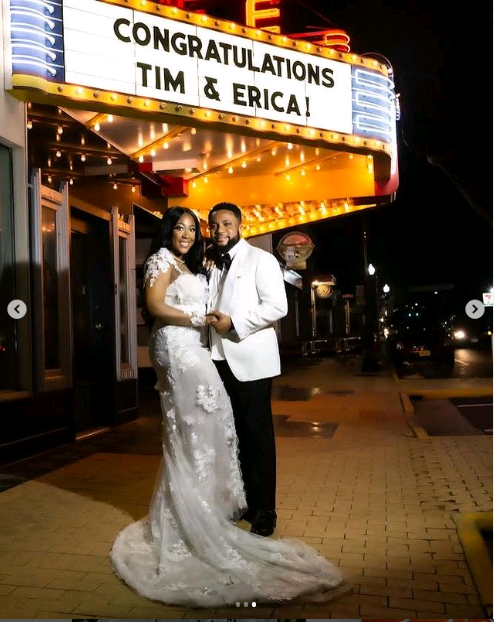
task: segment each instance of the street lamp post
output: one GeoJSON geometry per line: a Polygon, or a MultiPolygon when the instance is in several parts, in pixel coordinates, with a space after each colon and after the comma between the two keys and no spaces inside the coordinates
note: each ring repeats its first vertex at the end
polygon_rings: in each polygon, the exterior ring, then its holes
{"type": "Polygon", "coordinates": [[[371,372],[378,371],[381,367],[379,359],[379,321],[378,312],[379,302],[377,286],[377,276],[375,268],[371,262],[366,269],[365,290],[366,324],[365,328],[362,367],[362,372],[371,372]]]}
{"type": "Polygon", "coordinates": [[[312,338],[315,339],[317,331],[317,320],[316,303],[316,299],[315,290],[317,286],[315,283],[311,283],[311,328],[312,338]]]}
{"type": "Polygon", "coordinates": [[[390,288],[388,284],[383,285],[383,296],[384,304],[383,306],[384,310],[384,314],[387,318],[388,314],[389,298],[390,288]]]}

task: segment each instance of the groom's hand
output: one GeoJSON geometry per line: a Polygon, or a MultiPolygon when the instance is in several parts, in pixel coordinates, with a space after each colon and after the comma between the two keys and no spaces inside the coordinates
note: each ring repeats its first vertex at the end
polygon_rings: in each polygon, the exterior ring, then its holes
{"type": "Polygon", "coordinates": [[[218,334],[222,335],[226,335],[230,331],[232,327],[232,322],[231,317],[226,314],[216,310],[209,313],[208,316],[214,316],[216,319],[216,321],[212,320],[211,324],[218,334]]]}
{"type": "Polygon", "coordinates": [[[207,273],[209,274],[213,267],[214,267],[215,263],[213,259],[210,259],[205,257],[203,262],[203,266],[207,273]]]}
{"type": "Polygon", "coordinates": [[[214,315],[208,313],[208,314],[205,315],[205,325],[208,326],[215,324],[217,321],[217,317],[214,315]]]}

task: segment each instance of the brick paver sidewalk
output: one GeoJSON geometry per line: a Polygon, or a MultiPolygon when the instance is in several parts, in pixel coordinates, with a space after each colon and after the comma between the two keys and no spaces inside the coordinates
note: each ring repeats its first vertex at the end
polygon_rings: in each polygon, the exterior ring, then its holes
{"type": "Polygon", "coordinates": [[[99,453],[0,493],[0,617],[5,618],[268,618],[485,618],[453,521],[454,512],[492,511],[492,438],[487,436],[416,438],[410,432],[397,396],[381,387],[373,391],[367,386],[350,395],[316,395],[308,401],[275,401],[274,412],[307,421],[339,423],[332,437],[278,437],[278,525],[275,536],[302,538],[343,569],[355,590],[330,604],[287,607],[265,606],[201,610],[167,607],[140,597],[114,576],[107,554],[119,529],[146,513],[159,460],[159,456],[99,453]]]}

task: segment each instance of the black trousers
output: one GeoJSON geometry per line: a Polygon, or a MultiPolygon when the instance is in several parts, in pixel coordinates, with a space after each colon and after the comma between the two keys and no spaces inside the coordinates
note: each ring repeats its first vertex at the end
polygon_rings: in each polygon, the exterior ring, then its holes
{"type": "Polygon", "coordinates": [[[227,362],[223,361],[214,361],[232,404],[234,419],[239,445],[239,458],[249,510],[265,509],[270,510],[275,510],[276,476],[276,462],[275,439],[271,406],[271,396],[272,378],[268,378],[243,382],[238,380],[233,374],[227,362]]]}

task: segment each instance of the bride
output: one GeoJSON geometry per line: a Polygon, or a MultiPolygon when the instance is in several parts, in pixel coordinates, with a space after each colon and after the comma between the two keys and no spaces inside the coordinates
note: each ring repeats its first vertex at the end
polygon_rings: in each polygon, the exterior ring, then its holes
{"type": "Polygon", "coordinates": [[[214,322],[214,317],[205,315],[208,287],[203,265],[203,244],[198,219],[191,209],[172,206],[162,218],[159,242],[145,264],[145,298],[148,311],[155,319],[150,340],[150,355],[157,375],[163,422],[163,456],[156,480],[148,515],[123,529],[114,542],[110,555],[116,574],[140,594],[150,599],[192,607],[214,607],[252,601],[275,604],[300,601],[327,601],[347,589],[340,571],[308,545],[294,540],[275,540],[247,532],[236,526],[235,521],[247,508],[238,459],[238,448],[230,402],[206,345],[207,324],[214,322]]]}

